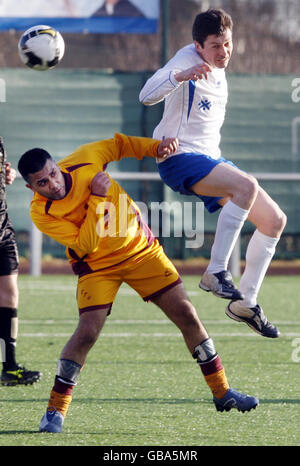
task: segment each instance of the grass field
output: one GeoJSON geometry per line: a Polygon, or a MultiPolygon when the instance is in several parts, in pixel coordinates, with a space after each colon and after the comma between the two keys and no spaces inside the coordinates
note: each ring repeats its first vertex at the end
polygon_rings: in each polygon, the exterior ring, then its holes
{"type": "Polygon", "coordinates": [[[202,321],[213,338],[232,387],[259,397],[261,405],[255,410],[243,414],[236,411],[217,413],[212,402],[212,397],[199,369],[186,348],[180,333],[153,304],[146,304],[127,286],[122,287],[98,342],[91,351],[74,393],[73,400],[61,434],[38,434],[39,421],[46,408],[60,351],[77,324],[77,312],[75,298],[76,282],[73,276],[43,276],[35,279],[29,276],[20,276],[19,282],[21,295],[19,315],[20,323],[17,353],[19,362],[43,372],[43,379],[36,386],[0,387],[0,446],[17,446],[210,446],[299,446],[300,382],[300,297],[299,277],[268,277],[263,284],[260,302],[270,320],[278,325],[282,337],[273,341],[253,333],[246,325],[231,321],[224,313],[225,302],[199,290],[197,277],[184,277],[185,285],[202,321]]]}

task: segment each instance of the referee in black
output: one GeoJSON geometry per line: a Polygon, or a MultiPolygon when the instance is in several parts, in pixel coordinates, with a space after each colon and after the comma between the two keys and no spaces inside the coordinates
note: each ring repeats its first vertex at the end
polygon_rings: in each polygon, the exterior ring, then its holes
{"type": "Polygon", "coordinates": [[[16,171],[12,168],[7,160],[2,138],[0,136],[0,360],[3,366],[1,374],[1,384],[5,386],[14,386],[20,384],[32,384],[36,382],[40,379],[41,375],[40,371],[31,371],[18,364],[16,360],[16,343],[18,331],[18,318],[17,313],[19,294],[17,281],[18,277],[18,251],[15,237],[15,233],[7,213],[7,209],[5,189],[7,184],[12,184],[16,176],[16,171]]]}

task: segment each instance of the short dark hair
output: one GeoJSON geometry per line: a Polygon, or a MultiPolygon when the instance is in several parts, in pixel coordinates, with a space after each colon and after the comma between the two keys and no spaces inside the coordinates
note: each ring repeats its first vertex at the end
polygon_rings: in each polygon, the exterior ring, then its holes
{"type": "Polygon", "coordinates": [[[194,21],[192,32],[193,40],[197,41],[204,48],[204,43],[208,35],[215,35],[219,36],[223,34],[226,29],[232,30],[233,26],[233,22],[231,16],[221,9],[210,9],[197,15],[194,21]]]}
{"type": "Polygon", "coordinates": [[[43,169],[47,161],[53,157],[45,150],[40,148],[35,148],[29,150],[22,155],[18,163],[18,169],[20,173],[25,180],[25,181],[29,182],[29,175],[37,172],[43,169]]]}

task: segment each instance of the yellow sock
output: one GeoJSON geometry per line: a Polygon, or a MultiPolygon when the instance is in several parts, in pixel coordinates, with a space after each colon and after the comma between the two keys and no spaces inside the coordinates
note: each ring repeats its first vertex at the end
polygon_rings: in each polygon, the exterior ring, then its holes
{"type": "Polygon", "coordinates": [[[72,395],[61,394],[52,390],[50,394],[50,398],[48,404],[48,410],[52,410],[55,409],[58,411],[65,417],[72,399],[72,395]]]}
{"type": "Polygon", "coordinates": [[[222,368],[222,369],[218,371],[208,375],[204,375],[205,379],[213,394],[216,398],[223,398],[230,387],[228,383],[224,368],[222,368]]]}

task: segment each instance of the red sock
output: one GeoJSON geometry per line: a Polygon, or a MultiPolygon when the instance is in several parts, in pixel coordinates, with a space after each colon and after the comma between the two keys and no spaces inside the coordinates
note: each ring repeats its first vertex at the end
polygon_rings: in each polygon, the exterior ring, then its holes
{"type": "Polygon", "coordinates": [[[64,382],[56,377],[55,382],[50,394],[50,398],[48,404],[48,410],[52,410],[55,409],[61,413],[65,417],[72,399],[72,392],[74,385],[69,384],[64,382]]]}
{"type": "Polygon", "coordinates": [[[211,390],[213,394],[216,398],[223,398],[230,387],[228,383],[227,378],[225,374],[225,370],[222,365],[221,359],[218,354],[217,357],[212,360],[205,363],[201,363],[200,366],[205,379],[211,390]]]}

